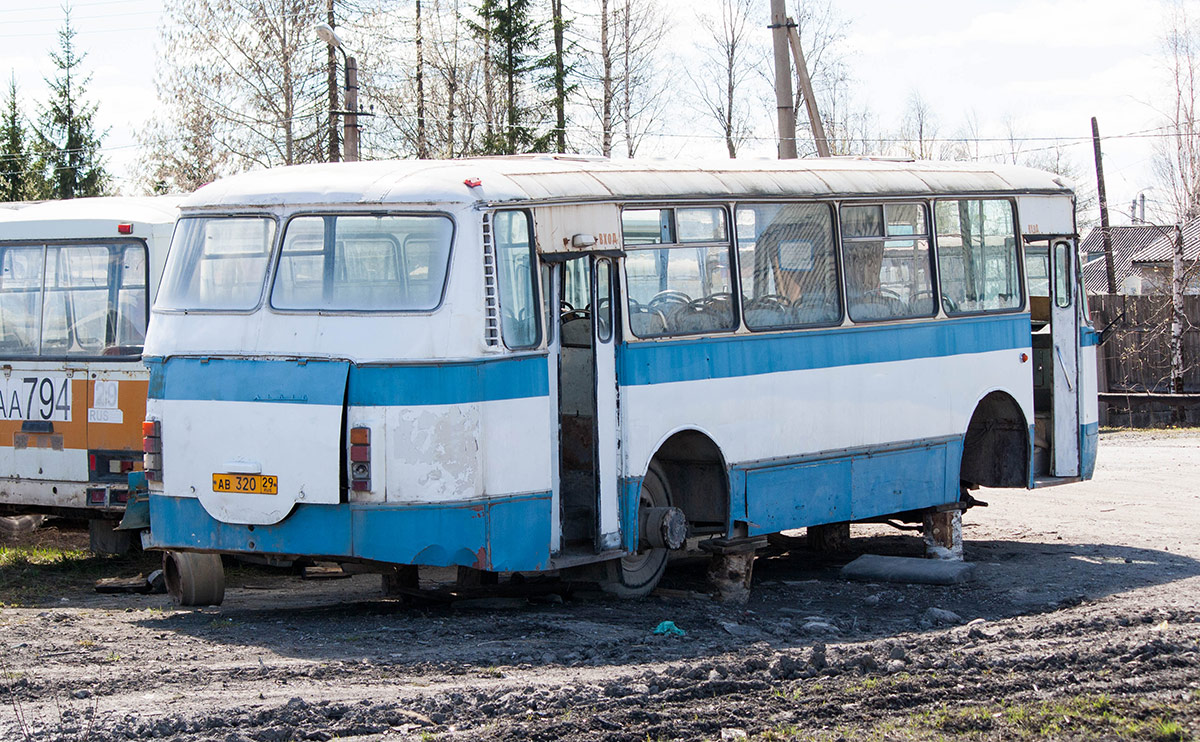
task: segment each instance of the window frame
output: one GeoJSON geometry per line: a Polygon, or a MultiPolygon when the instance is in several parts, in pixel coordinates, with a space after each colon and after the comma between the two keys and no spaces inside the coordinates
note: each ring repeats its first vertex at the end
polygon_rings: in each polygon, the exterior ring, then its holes
{"type": "MultiPolygon", "coordinates": [[[[629,340],[649,342],[714,335],[733,336],[743,329],[740,297],[740,280],[736,251],[736,226],[733,222],[733,201],[712,201],[692,202],[688,201],[675,203],[651,202],[624,202],[620,204],[622,230],[621,235],[621,248],[623,252],[618,270],[614,271],[614,284],[619,285],[626,301],[619,316],[629,340]],[[730,285],[732,321],[728,328],[690,332],[673,332],[643,337],[634,332],[631,325],[624,326],[625,318],[632,315],[628,310],[628,303],[632,298],[632,293],[629,289],[628,258],[631,253],[665,250],[686,250],[705,249],[724,246],[730,273],[730,285]],[[670,211],[670,231],[675,242],[629,245],[624,242],[623,218],[626,211],[643,211],[648,210],[670,211]],[[721,212],[725,221],[725,241],[699,241],[679,242],[677,212],[681,209],[715,209],[721,212]]],[[[614,311],[614,319],[619,314],[614,311]]]]}
{"type": "Polygon", "coordinates": [[[841,287],[845,321],[855,325],[877,325],[881,323],[927,321],[943,316],[940,298],[940,278],[934,232],[932,205],[933,197],[914,197],[897,194],[893,197],[866,197],[836,200],[836,234],[840,267],[845,269],[846,243],[878,241],[885,244],[889,240],[915,239],[926,238],[928,246],[931,300],[934,308],[927,314],[911,315],[870,319],[854,319],[851,313],[849,297],[849,283],[844,269],[841,274],[841,287]],[[866,237],[847,237],[843,234],[841,212],[844,207],[857,207],[878,205],[881,209],[883,235],[866,237]],[[887,206],[919,205],[924,211],[926,231],[923,235],[888,235],[887,206]]]}
{"type": "MultiPolygon", "coordinates": [[[[1016,199],[1010,196],[992,195],[943,195],[931,199],[931,208],[930,213],[933,219],[932,226],[937,274],[937,293],[939,314],[943,314],[948,318],[972,317],[1021,313],[1028,310],[1029,302],[1026,262],[1026,247],[1021,234],[1016,199]],[[942,301],[941,266],[941,250],[936,219],[936,207],[939,202],[964,200],[981,201],[1003,201],[1009,204],[1012,221],[1020,297],[1017,307],[1013,308],[979,310],[967,312],[959,311],[952,313],[946,311],[942,301]]],[[[1053,276],[1048,276],[1048,280],[1053,280],[1053,276]]]]}
{"type": "MultiPolygon", "coordinates": [[[[457,239],[459,230],[457,223],[451,214],[445,211],[436,211],[376,209],[365,211],[341,209],[333,211],[309,210],[290,213],[282,220],[282,229],[277,230],[273,244],[271,256],[268,262],[266,288],[258,306],[246,313],[253,313],[265,307],[270,313],[282,315],[321,316],[428,316],[440,311],[444,305],[452,277],[457,239]],[[420,216],[443,217],[449,221],[450,231],[445,276],[437,304],[430,309],[408,310],[386,309],[295,309],[274,307],[271,303],[282,255],[282,247],[291,222],[300,218],[323,217],[393,217],[420,216]]],[[[206,310],[210,313],[225,314],[221,311],[206,310]]]]}
{"type": "MultiPolygon", "coordinates": [[[[110,260],[107,285],[106,335],[111,324],[114,334],[114,345],[104,347],[133,347],[116,345],[116,322],[119,317],[119,295],[121,290],[132,288],[122,285],[121,279],[125,276],[123,266],[117,267],[114,277],[113,257],[122,255],[123,251],[131,247],[139,247],[143,252],[144,260],[140,278],[142,282],[138,287],[144,290],[146,298],[143,321],[148,329],[152,303],[150,284],[150,248],[144,237],[123,236],[116,238],[106,237],[33,240],[14,240],[0,242],[0,260],[7,249],[35,247],[41,250],[41,282],[37,292],[39,296],[37,336],[37,353],[29,355],[16,355],[0,352],[0,359],[7,361],[46,361],[65,362],[96,361],[126,363],[140,362],[144,352],[106,355],[102,353],[50,354],[43,353],[43,337],[45,329],[46,283],[46,264],[51,247],[103,247],[108,250],[110,260]]],[[[75,287],[67,287],[58,291],[69,291],[75,287]]]]}

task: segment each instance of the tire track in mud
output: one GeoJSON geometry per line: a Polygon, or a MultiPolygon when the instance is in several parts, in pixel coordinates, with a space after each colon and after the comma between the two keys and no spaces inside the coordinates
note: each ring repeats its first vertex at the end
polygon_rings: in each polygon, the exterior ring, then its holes
{"type": "MultiPolygon", "coordinates": [[[[1151,610],[1113,615],[1109,605],[1084,605],[1049,616],[1027,616],[860,642],[840,642],[781,649],[761,641],[736,652],[631,666],[521,668],[506,666],[453,671],[444,665],[368,664],[308,667],[231,667],[210,671],[197,695],[210,697],[211,706],[194,697],[184,713],[102,710],[89,739],[104,742],[135,739],[259,741],[356,737],[400,739],[425,734],[449,740],[572,740],[719,739],[723,729],[741,729],[752,735],[781,730],[814,736],[834,729],[868,731],[890,721],[940,709],[1038,702],[1097,694],[1179,706],[1181,720],[1196,729],[1200,716],[1200,612],[1184,610],[1151,610]],[[259,694],[270,685],[272,697],[293,694],[274,703],[259,694]]],[[[102,700],[147,691],[135,683],[117,681],[95,691],[102,700]]]]}

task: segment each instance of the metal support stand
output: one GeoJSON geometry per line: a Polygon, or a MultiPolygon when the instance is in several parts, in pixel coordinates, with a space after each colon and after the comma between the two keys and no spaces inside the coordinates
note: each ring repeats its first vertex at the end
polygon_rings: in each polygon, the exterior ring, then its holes
{"type": "Polygon", "coordinates": [[[735,603],[744,603],[748,601],[750,592],[754,562],[757,550],[767,545],[767,540],[764,536],[730,539],[718,539],[702,542],[699,548],[712,554],[707,574],[708,579],[714,590],[715,599],[722,602],[735,603]]]}
{"type": "Polygon", "coordinates": [[[962,510],[957,508],[950,510],[936,510],[926,513],[924,517],[924,537],[927,557],[948,560],[963,561],[962,522],[962,510]]]}

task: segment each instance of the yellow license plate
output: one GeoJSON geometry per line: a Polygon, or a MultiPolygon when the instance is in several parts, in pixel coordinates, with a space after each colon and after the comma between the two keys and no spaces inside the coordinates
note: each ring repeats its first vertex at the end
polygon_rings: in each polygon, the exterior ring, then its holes
{"type": "Polygon", "coordinates": [[[213,473],[212,478],[212,488],[215,493],[239,493],[269,495],[276,495],[278,491],[277,476],[257,474],[221,474],[213,473]]]}

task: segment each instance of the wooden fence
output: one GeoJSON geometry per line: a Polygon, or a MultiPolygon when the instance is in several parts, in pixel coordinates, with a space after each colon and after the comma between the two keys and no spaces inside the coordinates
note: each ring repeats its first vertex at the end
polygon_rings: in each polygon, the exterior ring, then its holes
{"type": "MultiPolygon", "coordinates": [[[[1171,363],[1170,358],[1171,297],[1166,295],[1125,296],[1121,295],[1089,295],[1091,317],[1095,328],[1108,336],[1098,350],[1098,379],[1100,392],[1170,392],[1171,363]]],[[[1183,370],[1184,392],[1200,392],[1200,296],[1184,296],[1183,370]]]]}

